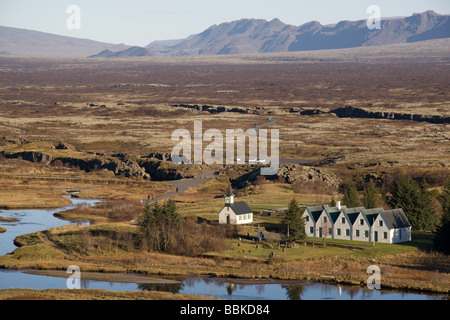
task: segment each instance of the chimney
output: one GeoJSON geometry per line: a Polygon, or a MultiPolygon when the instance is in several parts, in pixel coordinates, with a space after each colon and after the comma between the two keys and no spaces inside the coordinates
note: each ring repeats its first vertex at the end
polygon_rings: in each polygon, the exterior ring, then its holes
{"type": "Polygon", "coordinates": [[[341,201],[337,201],[336,204],[337,209],[340,210],[341,210],[341,201]]]}

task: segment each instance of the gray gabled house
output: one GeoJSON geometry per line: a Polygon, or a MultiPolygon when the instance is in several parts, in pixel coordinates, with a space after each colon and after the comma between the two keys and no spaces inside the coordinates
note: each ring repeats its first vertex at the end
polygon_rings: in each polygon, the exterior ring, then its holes
{"type": "Polygon", "coordinates": [[[343,206],[338,202],[337,206],[331,207],[327,205],[319,206],[307,207],[302,215],[305,220],[305,229],[307,236],[314,237],[323,237],[337,239],[387,243],[397,243],[411,241],[411,226],[405,214],[402,209],[384,210],[383,208],[365,209],[364,207],[350,208],[343,206]]]}

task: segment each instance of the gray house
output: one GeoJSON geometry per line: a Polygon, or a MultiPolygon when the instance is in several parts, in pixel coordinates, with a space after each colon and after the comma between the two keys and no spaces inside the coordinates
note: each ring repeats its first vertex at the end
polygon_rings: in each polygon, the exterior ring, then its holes
{"type": "Polygon", "coordinates": [[[411,226],[407,218],[402,209],[384,210],[383,208],[365,209],[364,207],[350,208],[343,206],[338,202],[337,206],[333,207],[326,205],[321,206],[307,207],[302,215],[305,220],[305,227],[306,235],[312,237],[323,237],[336,239],[388,243],[395,243],[411,241],[411,226]]]}

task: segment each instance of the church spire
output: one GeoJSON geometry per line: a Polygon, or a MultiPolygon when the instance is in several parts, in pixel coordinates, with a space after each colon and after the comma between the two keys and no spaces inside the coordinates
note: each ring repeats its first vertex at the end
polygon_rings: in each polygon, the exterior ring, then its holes
{"type": "Polygon", "coordinates": [[[230,184],[225,195],[225,206],[229,206],[234,203],[234,194],[232,190],[232,189],[230,184]]]}
{"type": "Polygon", "coordinates": [[[229,185],[226,193],[225,196],[234,196],[231,186],[232,185],[229,185]]]}

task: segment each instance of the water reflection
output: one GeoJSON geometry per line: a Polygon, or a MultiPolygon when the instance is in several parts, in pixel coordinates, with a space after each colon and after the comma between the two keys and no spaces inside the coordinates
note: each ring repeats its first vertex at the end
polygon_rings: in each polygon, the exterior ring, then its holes
{"type": "Polygon", "coordinates": [[[282,289],[283,287],[286,291],[286,296],[288,300],[302,300],[301,297],[304,290],[304,286],[302,285],[282,285],[282,289]]]}
{"type": "Polygon", "coordinates": [[[271,300],[318,300],[325,299],[348,300],[415,300],[438,299],[448,299],[448,296],[431,295],[427,295],[415,293],[397,292],[385,290],[370,290],[364,287],[339,285],[310,282],[287,282],[283,283],[269,282],[247,281],[247,283],[240,283],[236,280],[212,278],[186,278],[181,286],[179,291],[170,291],[174,293],[185,293],[198,294],[226,299],[235,300],[244,299],[248,300],[255,299],[262,300],[266,299],[271,300]]]}
{"type": "MultiPolygon", "coordinates": [[[[81,288],[90,289],[102,289],[116,291],[162,291],[177,294],[192,294],[210,296],[226,300],[322,300],[326,299],[355,300],[437,300],[448,299],[448,296],[440,295],[429,295],[413,293],[406,293],[382,290],[369,290],[363,287],[335,285],[310,282],[289,282],[279,283],[267,281],[263,282],[259,281],[248,280],[243,283],[233,279],[223,279],[204,277],[196,277],[176,278],[180,283],[168,284],[145,284],[108,282],[83,279],[81,273],[81,288]]],[[[31,274],[16,270],[0,270],[0,289],[25,288],[40,290],[49,289],[66,289],[66,278],[62,278],[31,274]]]]}
{"type": "Polygon", "coordinates": [[[142,291],[158,291],[169,292],[174,294],[179,293],[183,288],[183,283],[169,284],[163,283],[165,284],[157,284],[159,283],[153,284],[149,284],[145,283],[147,284],[138,284],[138,289],[142,291]]]}

